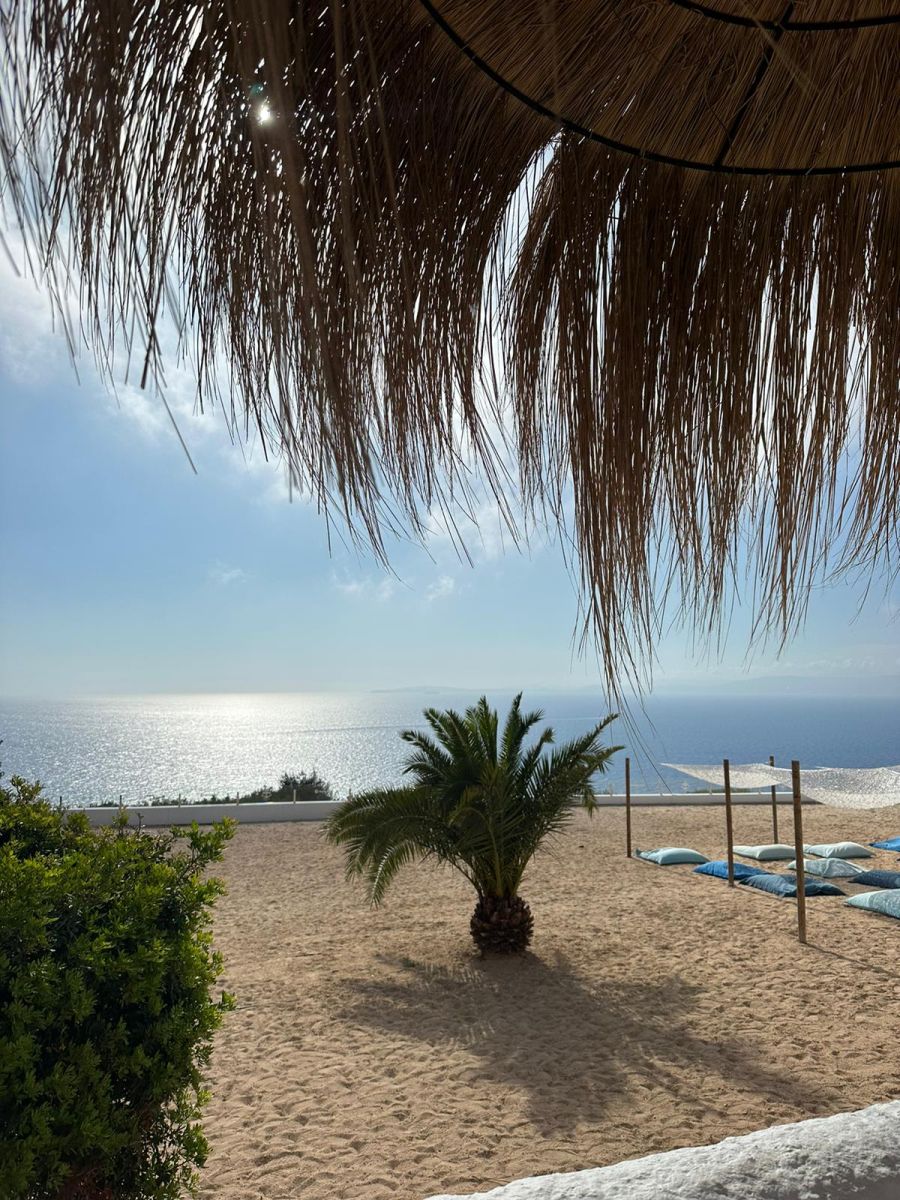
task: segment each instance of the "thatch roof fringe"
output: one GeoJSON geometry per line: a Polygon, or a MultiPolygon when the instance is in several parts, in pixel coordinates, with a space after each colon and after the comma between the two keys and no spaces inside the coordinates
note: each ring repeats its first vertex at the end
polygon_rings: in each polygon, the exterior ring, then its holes
{"type": "Polygon", "coordinates": [[[161,368],[158,326],[168,315],[180,326],[206,400],[217,398],[287,460],[296,483],[342,513],[382,550],[382,531],[401,518],[421,532],[428,512],[464,497],[473,460],[496,492],[505,488],[497,430],[512,429],[526,507],[550,514],[573,539],[586,607],[611,687],[643,669],[669,599],[706,630],[714,630],[730,587],[746,568],[757,578],[759,628],[790,634],[822,569],[894,565],[900,531],[900,172],[883,166],[900,160],[900,25],[873,0],[672,3],[667,0],[526,0],[512,7],[497,0],[201,0],[177,5],[150,0],[5,0],[0,35],[7,84],[0,120],[5,197],[56,292],[77,285],[84,337],[108,366],[123,343],[145,358],[148,377],[161,368]],[[673,160],[718,166],[721,170],[682,170],[673,160]]]}

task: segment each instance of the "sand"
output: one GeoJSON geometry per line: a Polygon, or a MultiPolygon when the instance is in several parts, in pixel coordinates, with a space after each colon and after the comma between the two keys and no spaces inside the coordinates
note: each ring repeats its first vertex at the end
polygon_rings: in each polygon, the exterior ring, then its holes
{"type": "MultiPolygon", "coordinates": [[[[845,1113],[774,1126],[706,1146],[683,1148],[628,1160],[598,1168],[525,1178],[476,1195],[481,1200],[852,1200],[897,1200],[900,1175],[900,1100],[872,1105],[845,1113]]],[[[429,1200],[470,1200],[468,1196],[434,1196],[429,1200]]]]}
{"type": "MultiPolygon", "coordinates": [[[[216,914],[215,934],[238,1005],[217,1037],[205,1128],[213,1147],[200,1188],[204,1200],[418,1200],[433,1193],[483,1190],[522,1176],[594,1166],[900,1097],[900,924],[845,907],[839,898],[808,899],[810,947],[797,944],[795,904],[693,874],[690,867],[660,868],[625,858],[623,810],[603,810],[591,822],[584,816],[528,871],[522,891],[536,915],[533,951],[519,960],[479,960],[470,949],[467,927],[473,899],[465,882],[447,869],[410,867],[378,911],[368,908],[361,886],[344,882],[341,854],[324,844],[318,824],[247,826],[239,829],[220,872],[230,887],[216,914]]],[[[688,845],[720,857],[725,838],[721,808],[643,809],[634,815],[637,846],[688,845]]],[[[900,833],[900,807],[867,813],[806,807],[805,841],[870,840],[900,833]]],[[[735,812],[736,841],[770,841],[767,809],[744,807],[735,812]]],[[[897,855],[879,851],[869,865],[900,869],[897,855]]]]}

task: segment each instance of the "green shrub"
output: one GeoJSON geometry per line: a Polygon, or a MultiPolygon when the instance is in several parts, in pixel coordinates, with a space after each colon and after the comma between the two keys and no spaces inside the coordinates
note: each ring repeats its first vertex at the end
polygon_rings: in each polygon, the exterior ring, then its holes
{"type": "MultiPolygon", "coordinates": [[[[335,796],[331,786],[316,773],[298,775],[282,774],[277,787],[264,786],[249,793],[219,796],[215,795],[193,801],[182,801],[180,796],[174,799],[163,796],[152,797],[148,800],[128,800],[128,807],[158,807],[184,804],[207,805],[235,802],[241,803],[335,801],[335,796]]],[[[92,801],[89,807],[106,808],[120,808],[120,800],[92,801]]]]}
{"type": "Polygon", "coordinates": [[[331,786],[315,773],[296,775],[283,773],[276,787],[265,786],[250,792],[237,795],[233,798],[229,795],[222,797],[216,795],[193,802],[200,805],[226,803],[232,800],[243,803],[333,801],[335,797],[331,786]]]}
{"type": "Polygon", "coordinates": [[[211,949],[210,907],[223,888],[219,881],[205,877],[205,867],[218,860],[233,829],[225,822],[202,834],[198,827],[157,834],[140,833],[120,825],[93,831],[83,818],[69,817],[39,799],[39,788],[16,778],[0,790],[0,1195],[5,1200],[170,1200],[190,1190],[208,1148],[197,1120],[204,1099],[203,1072],[209,1060],[212,1035],[232,1001],[226,993],[214,1002],[210,991],[221,972],[221,959],[211,949]]]}
{"type": "Polygon", "coordinates": [[[283,774],[279,781],[278,788],[272,793],[272,800],[290,801],[295,798],[297,802],[320,801],[333,801],[335,797],[331,786],[315,773],[298,775],[283,774]]]}

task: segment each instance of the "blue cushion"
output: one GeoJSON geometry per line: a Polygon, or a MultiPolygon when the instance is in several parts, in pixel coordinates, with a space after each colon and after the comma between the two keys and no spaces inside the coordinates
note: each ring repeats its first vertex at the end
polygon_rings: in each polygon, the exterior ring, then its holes
{"type": "Polygon", "coordinates": [[[636,856],[659,865],[667,865],[705,863],[709,861],[707,857],[694,850],[680,847],[666,847],[651,851],[636,850],[636,856]]]}
{"type": "MultiPolygon", "coordinates": [[[[727,879],[728,875],[728,863],[723,859],[706,863],[696,867],[694,873],[727,879]]],[[[743,863],[734,862],[734,878],[741,880],[753,875],[766,874],[768,872],[762,872],[757,868],[749,866],[743,863]]]]}
{"type": "Polygon", "coordinates": [[[900,889],[900,872],[883,870],[873,870],[862,872],[854,877],[853,882],[863,885],[880,889],[900,889]]]}
{"type": "Polygon", "coordinates": [[[848,905],[900,919],[900,891],[894,890],[862,892],[845,900],[848,905]]]}
{"type": "MultiPolygon", "coordinates": [[[[777,896],[792,897],[797,896],[796,877],[792,875],[757,874],[741,881],[743,885],[755,888],[777,896]]],[[[832,895],[846,895],[834,885],[815,880],[805,880],[804,895],[809,896],[832,895]]]]}
{"type": "Polygon", "coordinates": [[[741,881],[744,886],[748,886],[780,896],[796,896],[796,886],[794,882],[789,882],[785,876],[768,873],[761,874],[757,873],[741,881]]]}
{"type": "Polygon", "coordinates": [[[885,839],[871,843],[872,846],[880,849],[900,851],[900,837],[893,837],[895,838],[885,839]]]}
{"type": "MultiPolygon", "coordinates": [[[[847,894],[840,888],[833,884],[825,882],[819,879],[811,879],[805,878],[804,883],[805,883],[804,892],[806,896],[825,896],[838,895],[843,896],[847,894]]],[[[796,888],[796,875],[788,873],[784,877],[792,882],[796,888]]]]}
{"type": "Polygon", "coordinates": [[[740,845],[734,846],[734,853],[760,861],[785,860],[795,858],[795,851],[791,846],[780,844],[767,844],[758,846],[740,845]]]}

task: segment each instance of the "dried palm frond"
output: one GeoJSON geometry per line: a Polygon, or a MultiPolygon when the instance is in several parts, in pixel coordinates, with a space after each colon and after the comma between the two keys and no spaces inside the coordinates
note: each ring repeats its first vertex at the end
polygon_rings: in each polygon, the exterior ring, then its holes
{"type": "Polygon", "coordinates": [[[218,397],[288,463],[295,482],[338,510],[380,549],[383,530],[401,518],[420,531],[425,514],[464,495],[473,463],[498,493],[504,488],[498,430],[511,430],[527,510],[553,514],[571,543],[610,687],[640,676],[671,599],[702,629],[714,630],[731,585],[746,570],[756,583],[758,628],[789,636],[822,569],[893,567],[900,533],[900,18],[884,11],[892,0],[520,0],[54,0],[3,0],[0,33],[5,79],[0,135],[4,196],[24,230],[34,266],[58,297],[77,286],[82,335],[110,370],[121,345],[142,354],[146,379],[162,370],[160,327],[174,320],[197,372],[201,399],[218,397]]]}

